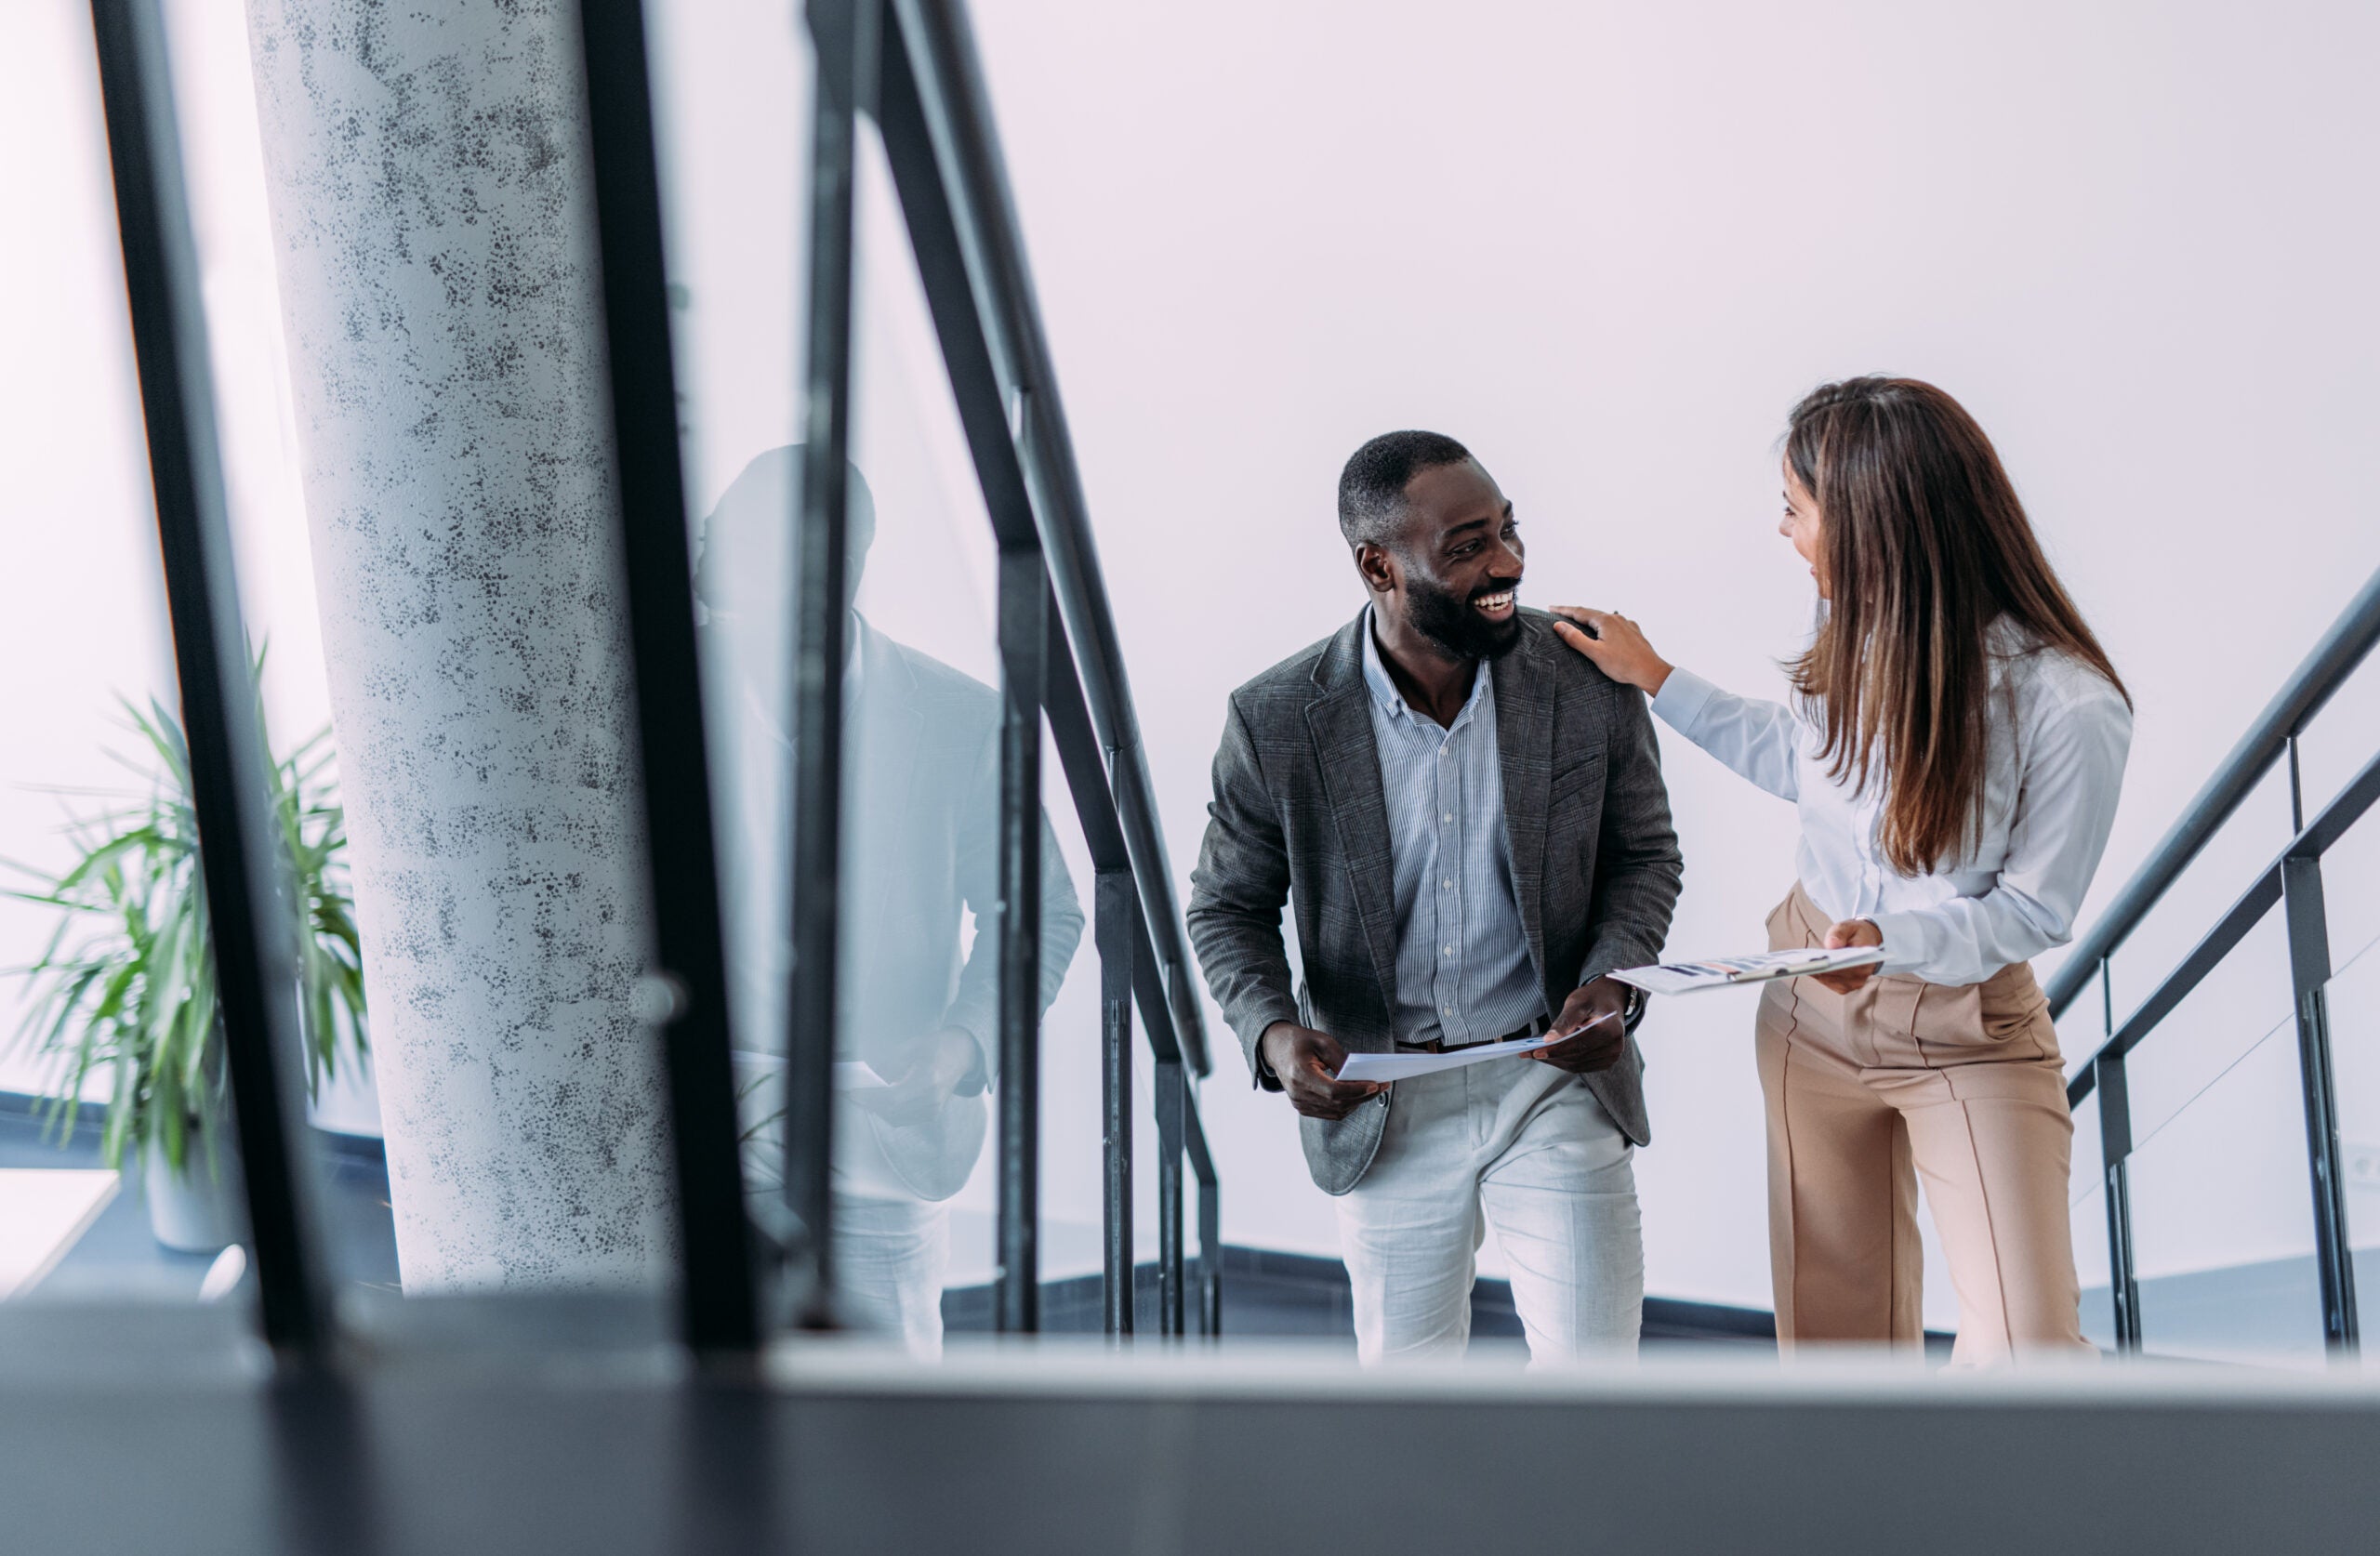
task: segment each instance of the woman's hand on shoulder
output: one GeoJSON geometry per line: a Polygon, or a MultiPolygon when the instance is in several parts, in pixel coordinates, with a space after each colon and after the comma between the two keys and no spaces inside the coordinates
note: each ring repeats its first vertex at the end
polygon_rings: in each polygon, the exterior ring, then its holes
{"type": "Polygon", "coordinates": [[[1636,624],[1631,619],[1610,613],[1578,606],[1554,606],[1554,630],[1564,642],[1586,657],[1612,679],[1657,695],[1673,667],[1655,652],[1636,624]]]}

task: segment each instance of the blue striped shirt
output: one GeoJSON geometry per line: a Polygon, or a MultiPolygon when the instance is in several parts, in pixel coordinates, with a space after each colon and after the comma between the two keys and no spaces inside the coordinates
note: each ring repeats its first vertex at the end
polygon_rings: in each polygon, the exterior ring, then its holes
{"type": "Polygon", "coordinates": [[[1527,947],[1514,890],[1504,824],[1493,678],[1486,662],[1479,666],[1469,699],[1448,729],[1408,706],[1380,657],[1368,612],[1363,634],[1364,666],[1389,826],[1397,936],[1394,1022],[1396,1041],[1416,1045],[1440,1039],[1449,1047],[1496,1040],[1548,1014],[1527,947]]]}

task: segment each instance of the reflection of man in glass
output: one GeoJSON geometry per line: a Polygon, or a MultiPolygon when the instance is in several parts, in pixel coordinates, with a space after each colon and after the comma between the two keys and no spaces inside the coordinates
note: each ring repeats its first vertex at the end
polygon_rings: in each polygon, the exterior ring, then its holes
{"type": "MultiPolygon", "coordinates": [[[[836,1281],[855,1322],[900,1334],[915,1354],[933,1356],[941,1347],[940,1297],[949,1252],[949,1198],[966,1182],[983,1151],[998,1063],[996,903],[1000,701],[995,690],[879,632],[852,609],[846,616],[841,859],[840,872],[835,1242],[836,1281]]],[[[721,825],[740,1032],[782,1034],[786,971],[788,784],[789,540],[802,451],[789,446],[760,455],[736,478],[703,526],[695,589],[707,610],[706,672],[732,748],[721,825]]],[[[1041,1009],[1053,999],[1081,936],[1082,915],[1046,816],[1043,823],[1041,1009]]],[[[773,1037],[770,1055],[740,1055],[748,1117],[772,1120],[747,1136],[755,1191],[777,1193],[782,1038],[773,1037]]],[[[872,495],[856,468],[850,468],[849,589],[854,600],[877,524],[872,495]]]]}

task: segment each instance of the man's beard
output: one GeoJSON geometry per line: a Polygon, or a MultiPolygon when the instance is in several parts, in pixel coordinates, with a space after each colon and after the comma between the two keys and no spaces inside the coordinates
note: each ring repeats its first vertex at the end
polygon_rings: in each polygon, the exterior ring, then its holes
{"type": "MultiPolygon", "coordinates": [[[[1453,658],[1496,660],[1512,651],[1521,640],[1524,626],[1518,612],[1500,622],[1487,618],[1473,608],[1470,599],[1408,575],[1406,581],[1408,623],[1453,658]]],[[[1517,583],[1480,591],[1492,594],[1518,587],[1517,583]]]]}

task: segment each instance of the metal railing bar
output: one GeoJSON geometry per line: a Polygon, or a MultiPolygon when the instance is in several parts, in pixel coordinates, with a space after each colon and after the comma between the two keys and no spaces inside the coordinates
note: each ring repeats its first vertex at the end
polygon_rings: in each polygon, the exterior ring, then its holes
{"type": "Polygon", "coordinates": [[[1210,1339],[1219,1338],[1222,1331],[1222,1242],[1220,1227],[1220,1181],[1209,1149],[1194,1092],[1185,1094],[1183,1108],[1185,1143],[1192,1175],[1197,1185],[1197,1217],[1199,1232],[1198,1286],[1198,1333],[1210,1339]]]}
{"type": "Polygon", "coordinates": [[[582,39],[588,89],[598,229],[642,784],[646,861],[656,957],[646,984],[662,1046],[671,1117],[680,1227],[681,1338],[696,1353],[750,1351],[760,1342],[758,1303],[741,1167],[716,851],[697,646],[642,0],[581,0],[582,39]]]}
{"type": "Polygon", "coordinates": [[[1202,1178],[1197,1188],[1197,1219],[1199,1230],[1199,1254],[1197,1263],[1197,1333],[1210,1340],[1220,1338],[1222,1298],[1221,1284],[1221,1253],[1219,1185],[1202,1178]]]}
{"type": "Polygon", "coordinates": [[[996,1327],[1003,1333],[1034,1333],[1039,1329],[1039,1075],[1041,1005],[1042,696],[1048,585],[1039,548],[1028,539],[1025,546],[1002,546],[998,559],[998,630],[1001,666],[998,821],[998,996],[1000,1072],[997,1086],[998,1276],[996,1290],[996,1327]]]}
{"type": "MultiPolygon", "coordinates": [[[[1076,649],[1088,705],[1110,759],[1118,812],[1133,863],[1164,987],[1187,989],[1186,978],[1172,975],[1188,965],[1179,908],[1112,612],[1100,571],[1088,510],[1016,219],[980,63],[963,7],[950,0],[893,0],[898,34],[908,59],[990,357],[1000,378],[1001,403],[1012,411],[1012,433],[1050,568],[1051,584],[1076,649]]],[[[1211,1068],[1202,1015],[1193,1000],[1174,1009],[1178,1042],[1200,1075],[1211,1068]]]]}
{"type": "Polygon", "coordinates": [[[2328,1019],[2327,986],[2333,974],[2320,860],[2318,856],[2287,858],[2281,865],[2283,904],[2294,998],[2293,1002],[2320,1286],[2326,1343],[2335,1350],[2354,1350],[2358,1341],[2353,1261],[2328,1019]]]}
{"type": "Polygon", "coordinates": [[[1137,892],[1128,868],[1108,868],[1096,872],[1094,931],[1102,978],[1103,1259],[1103,1325],[1106,1334],[1119,1338],[1134,1331],[1134,1270],[1132,1017],[1131,969],[1135,945],[1134,922],[1141,911],[1137,892]]]}
{"type": "MultiPolygon", "coordinates": [[[[1130,870],[1130,858],[1104,771],[1103,758],[1053,597],[1045,607],[1049,640],[1045,674],[1044,710],[1094,871],[1130,870]]],[[[1135,912],[1139,901],[1135,887],[1135,912]]]]}
{"type": "Polygon", "coordinates": [[[2142,1333],[2129,1195],[2128,1159],[2134,1146],[2125,1062],[2122,1053],[2104,1054],[2088,1068],[2099,1079],[2102,1173],[2110,1266],[2110,1288],[2116,1343],[2121,1352],[2138,1352],[2142,1333]]]}
{"type": "MultiPolygon", "coordinates": [[[[2205,979],[2281,899],[2279,865],[2268,866],[2215,925],[2106,1042],[2095,1056],[2128,1054],[2205,979]]],[[[2085,1065],[2068,1085],[2070,1107],[2089,1095],[2094,1084],[2094,1066],[2085,1065]]]]}
{"type": "MultiPolygon", "coordinates": [[[[2222,918],[2109,1039],[2100,1051],[2124,1052],[2136,1046],[2165,1015],[2169,1014],[2281,898],[2283,868],[2289,862],[2317,858],[2333,847],[2380,801],[2380,755],[2375,755],[2298,836],[2291,839],[2222,918]]],[[[2077,1104],[2091,1093],[2092,1067],[2085,1065],[2069,1085],[2069,1104],[2077,1104]]],[[[2095,962],[2082,983],[2102,970],[2095,962]]]]}
{"type": "Polygon", "coordinates": [[[162,20],[153,0],[95,0],[91,8],[143,420],[149,454],[232,1108],[266,1339],[284,1359],[305,1365],[326,1356],[335,1328],[323,1268],[300,1082],[296,916],[268,805],[267,754],[254,693],[228,521],[203,304],[162,20]]]}
{"type": "Polygon", "coordinates": [[[794,1241],[786,1250],[799,1322],[817,1326],[832,1323],[832,1075],[837,1043],[843,682],[847,600],[847,462],[851,430],[856,125],[875,89],[880,0],[811,0],[807,8],[816,71],[811,161],[804,458],[790,593],[795,600],[792,884],[784,1180],[794,1241]]]}
{"type": "Polygon", "coordinates": [[[2294,734],[2301,732],[2380,640],[2380,574],[2375,574],[2271,701],[2117,897],[2065,961],[2046,990],[2052,1013],[2058,1017],[2088,981],[2097,962],[2120,944],[2259,784],[2294,734]]]}
{"type": "Polygon", "coordinates": [[[1210,1184],[1218,1181],[1217,1173],[1203,1129],[1202,1120],[1194,1094],[1185,1100],[1185,1145],[1192,1174],[1199,1182],[1210,1184]]]}
{"type": "Polygon", "coordinates": [[[1157,1199],[1158,1229],[1158,1310],[1160,1337],[1178,1338],[1185,1333],[1185,1239],[1183,1170],[1187,1116],[1190,1109],[1186,1068],[1180,1061],[1161,1062],[1156,1067],[1154,1096],[1159,1140],[1157,1199]]]}
{"type": "MultiPolygon", "coordinates": [[[[1030,523],[1024,467],[992,357],[989,322],[978,310],[978,296],[959,254],[947,184],[933,143],[916,76],[917,56],[897,11],[890,15],[877,116],[970,452],[998,534],[1012,534],[998,516],[1011,513],[1030,523]]],[[[1172,910],[1151,901],[1145,857],[1132,849],[1114,785],[1117,754],[1102,745],[1084,689],[1081,670],[1060,613],[1050,616],[1051,647],[1045,671],[1044,707],[1095,869],[1132,868],[1144,921],[1139,930],[1131,976],[1152,1053],[1162,1062],[1181,1053],[1175,1002],[1152,928],[1172,910]]]]}
{"type": "Polygon", "coordinates": [[[2310,859],[2329,852],[2380,800],[2380,754],[2376,754],[2284,851],[2285,859],[2310,859]]]}
{"type": "Polygon", "coordinates": [[[1029,494],[1014,445],[1012,401],[1000,381],[962,255],[945,182],[914,76],[915,52],[906,46],[897,13],[886,13],[875,115],[910,239],[909,247],[932,319],[953,396],[998,541],[1002,547],[1038,545],[1029,494]]]}
{"type": "MultiPolygon", "coordinates": [[[[1020,406],[1005,396],[993,363],[992,323],[978,311],[978,294],[959,256],[959,232],[917,78],[917,52],[897,12],[892,12],[877,116],[917,263],[971,455],[999,536],[1034,521],[1011,414],[1020,406]]],[[[1176,1000],[1157,951],[1156,925],[1174,909],[1151,906],[1147,853],[1134,851],[1117,791],[1117,753],[1103,744],[1083,687],[1083,670],[1064,628],[1064,613],[1052,613],[1052,655],[1046,672],[1045,711],[1095,868],[1133,867],[1144,917],[1133,961],[1133,985],[1153,1055],[1165,1060],[1182,1053],[1178,1021],[1176,1000]]],[[[1168,880],[1160,851],[1158,882],[1168,880]]]]}

